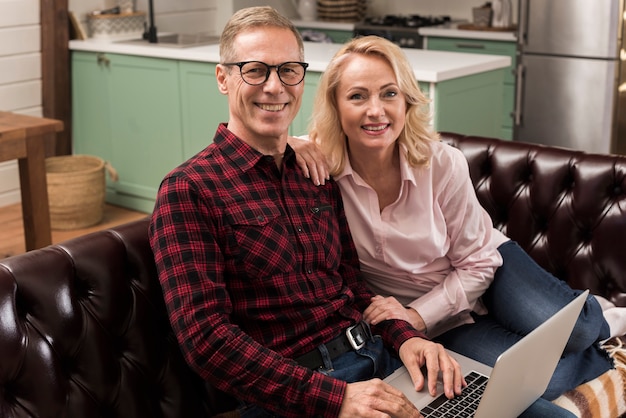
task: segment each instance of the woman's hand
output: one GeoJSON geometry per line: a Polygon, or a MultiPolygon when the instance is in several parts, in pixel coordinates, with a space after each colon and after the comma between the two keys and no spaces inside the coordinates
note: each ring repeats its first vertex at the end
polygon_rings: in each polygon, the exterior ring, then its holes
{"type": "Polygon", "coordinates": [[[364,320],[370,324],[375,325],[385,320],[396,319],[407,321],[415,328],[419,331],[426,332],[426,324],[422,318],[416,310],[404,306],[394,297],[385,297],[378,295],[372,298],[370,306],[364,311],[364,320]]]}
{"type": "Polygon", "coordinates": [[[323,185],[330,178],[328,164],[326,158],[317,145],[317,144],[309,140],[296,137],[288,137],[288,144],[296,151],[296,161],[298,165],[302,169],[305,176],[313,181],[317,185],[323,185]]]}

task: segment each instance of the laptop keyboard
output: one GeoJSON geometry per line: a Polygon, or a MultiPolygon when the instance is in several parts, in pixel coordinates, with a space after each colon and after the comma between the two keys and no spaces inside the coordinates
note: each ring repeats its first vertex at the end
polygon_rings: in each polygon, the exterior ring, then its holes
{"type": "Polygon", "coordinates": [[[458,417],[468,418],[473,416],[477,408],[489,378],[472,371],[465,378],[467,385],[463,390],[462,394],[450,400],[443,394],[438,397],[420,411],[425,418],[436,417],[443,417],[447,418],[458,417]]]}

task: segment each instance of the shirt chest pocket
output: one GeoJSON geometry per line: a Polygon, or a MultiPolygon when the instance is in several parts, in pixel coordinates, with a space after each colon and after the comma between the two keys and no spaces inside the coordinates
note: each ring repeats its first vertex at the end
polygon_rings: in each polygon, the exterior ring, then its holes
{"type": "Polygon", "coordinates": [[[250,277],[261,279],[268,278],[275,275],[293,271],[296,262],[296,258],[291,234],[285,217],[277,206],[267,205],[269,206],[243,207],[232,207],[227,212],[227,216],[232,232],[231,250],[233,267],[240,275],[243,271],[250,277]]]}

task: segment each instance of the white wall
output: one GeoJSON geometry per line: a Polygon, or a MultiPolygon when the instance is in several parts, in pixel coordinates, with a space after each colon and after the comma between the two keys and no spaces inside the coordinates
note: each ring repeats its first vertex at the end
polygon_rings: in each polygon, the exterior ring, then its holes
{"type": "MultiPolygon", "coordinates": [[[[166,0],[153,0],[153,9],[155,17],[155,25],[159,33],[168,32],[188,33],[197,32],[207,32],[218,35],[221,29],[216,23],[218,19],[218,8],[226,8],[228,17],[232,12],[231,1],[207,0],[180,0],[176,1],[166,0]]],[[[88,32],[87,15],[91,11],[111,8],[119,3],[115,0],[69,0],[69,10],[75,13],[88,32]]],[[[148,13],[148,0],[134,0],[135,10],[148,13]]]]}
{"type": "MultiPolygon", "coordinates": [[[[0,110],[36,116],[42,116],[41,78],[40,25],[39,0],[1,0],[0,5],[0,110]]],[[[0,207],[19,202],[20,198],[19,180],[16,161],[0,163],[0,207]]]]}

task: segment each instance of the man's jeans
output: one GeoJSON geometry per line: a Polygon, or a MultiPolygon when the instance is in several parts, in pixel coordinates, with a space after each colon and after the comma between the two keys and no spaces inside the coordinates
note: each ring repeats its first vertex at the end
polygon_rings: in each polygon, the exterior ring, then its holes
{"type": "MultiPolygon", "coordinates": [[[[367,342],[364,347],[357,351],[350,351],[343,354],[333,360],[330,359],[328,352],[323,345],[319,348],[324,362],[324,366],[316,371],[327,375],[350,383],[367,380],[374,378],[384,378],[390,374],[402,365],[401,361],[383,346],[382,339],[378,336],[374,336],[373,339],[367,342]]],[[[242,405],[239,409],[241,418],[262,418],[278,416],[253,405],[242,405]]]]}
{"type": "MultiPolygon", "coordinates": [[[[317,371],[350,383],[378,377],[383,379],[402,365],[399,359],[384,348],[380,337],[374,337],[374,341],[370,341],[358,352],[350,351],[331,361],[327,353],[322,347],[321,351],[325,366],[317,371]]],[[[571,418],[575,415],[547,401],[542,399],[533,405],[521,416],[525,418],[545,417],[556,418],[571,418]]],[[[241,418],[265,418],[279,416],[255,406],[242,404],[239,410],[241,418]]]]}

